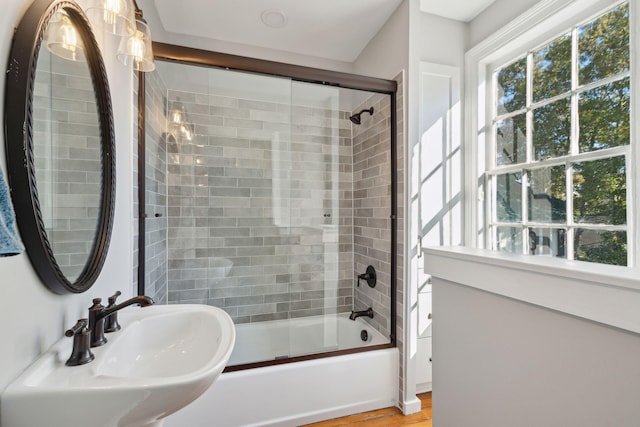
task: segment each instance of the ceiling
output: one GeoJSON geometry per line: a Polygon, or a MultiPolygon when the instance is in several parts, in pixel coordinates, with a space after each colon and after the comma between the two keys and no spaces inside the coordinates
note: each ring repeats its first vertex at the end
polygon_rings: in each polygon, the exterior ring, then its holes
{"type": "MultiPolygon", "coordinates": [[[[339,61],[354,62],[364,48],[388,20],[403,0],[217,0],[213,1],[197,0],[141,0],[140,4],[146,15],[157,17],[167,35],[176,34],[273,49],[339,61]],[[267,23],[272,25],[285,24],[280,27],[266,25],[261,18],[264,13],[273,12],[266,17],[267,23]]],[[[465,22],[469,21],[495,0],[420,0],[420,9],[425,12],[465,22]]]]}
{"type": "Polygon", "coordinates": [[[463,22],[469,22],[496,0],[420,0],[420,7],[421,11],[428,13],[463,22]]]}

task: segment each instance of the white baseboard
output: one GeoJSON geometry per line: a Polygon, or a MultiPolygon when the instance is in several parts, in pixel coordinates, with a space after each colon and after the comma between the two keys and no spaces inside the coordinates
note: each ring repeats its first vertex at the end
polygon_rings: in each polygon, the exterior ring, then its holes
{"type": "Polygon", "coordinates": [[[410,400],[406,400],[402,402],[402,408],[401,408],[404,415],[408,415],[420,412],[421,410],[421,401],[415,396],[410,400]]]}
{"type": "Polygon", "coordinates": [[[432,390],[432,382],[426,382],[428,383],[417,384],[416,387],[416,394],[426,393],[427,392],[431,392],[432,390]]]}

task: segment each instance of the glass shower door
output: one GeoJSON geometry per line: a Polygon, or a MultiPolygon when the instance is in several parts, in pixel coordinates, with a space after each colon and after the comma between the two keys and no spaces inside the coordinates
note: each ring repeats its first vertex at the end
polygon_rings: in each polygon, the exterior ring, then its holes
{"type": "Polygon", "coordinates": [[[364,345],[361,332],[367,325],[371,335],[376,329],[388,337],[391,324],[390,282],[391,194],[390,95],[297,81],[287,78],[172,62],[157,61],[157,70],[146,78],[146,188],[146,287],[160,302],[209,304],[227,311],[236,325],[237,339],[231,365],[241,365],[343,350],[364,345]],[[352,328],[356,324],[347,318],[351,310],[366,310],[372,306],[375,318],[358,319],[356,335],[345,338],[340,322],[352,328]],[[356,273],[363,273],[369,264],[379,272],[377,288],[356,287],[356,273]],[[363,108],[370,113],[358,115],[363,108]]]}
{"type": "Polygon", "coordinates": [[[348,248],[352,233],[348,230],[341,238],[340,227],[347,225],[341,216],[350,209],[348,193],[351,189],[350,158],[350,133],[341,132],[348,127],[340,110],[340,92],[338,88],[293,81],[292,85],[291,146],[291,203],[292,233],[299,237],[299,243],[291,257],[291,263],[294,271],[290,285],[291,304],[290,343],[290,356],[296,356],[339,350],[339,335],[336,314],[351,309],[351,280],[341,281],[341,268],[351,264],[352,258],[347,254],[341,254],[341,247],[348,248]]]}

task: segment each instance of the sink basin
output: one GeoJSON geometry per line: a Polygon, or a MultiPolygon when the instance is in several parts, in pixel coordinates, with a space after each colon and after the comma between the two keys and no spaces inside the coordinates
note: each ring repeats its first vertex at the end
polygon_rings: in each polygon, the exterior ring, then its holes
{"type": "Polygon", "coordinates": [[[57,343],[6,388],[1,397],[0,423],[3,427],[44,425],[74,427],[94,426],[123,427],[160,426],[163,418],[187,405],[206,391],[220,374],[228,361],[235,341],[235,330],[232,320],[225,311],[210,306],[184,304],[126,308],[119,312],[120,331],[107,334],[108,344],[92,349],[96,360],[85,365],[69,367],[64,364],[71,353],[72,338],[64,338],[57,343]]]}

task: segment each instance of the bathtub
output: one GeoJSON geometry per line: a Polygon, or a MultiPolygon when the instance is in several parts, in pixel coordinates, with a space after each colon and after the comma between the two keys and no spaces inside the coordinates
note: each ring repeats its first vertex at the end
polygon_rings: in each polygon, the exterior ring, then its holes
{"type": "Polygon", "coordinates": [[[223,373],[201,397],[180,411],[166,418],[164,427],[207,427],[264,426],[293,427],[326,419],[397,405],[399,381],[399,354],[397,348],[389,347],[387,339],[361,319],[349,320],[345,314],[236,325],[236,344],[228,366],[248,364],[259,367],[223,373]],[[339,355],[306,360],[310,354],[323,350],[339,355]],[[366,330],[367,340],[363,342],[361,333],[366,330]],[[367,346],[373,351],[361,351],[367,346]],[[348,354],[343,351],[355,351],[348,354]]]}
{"type": "Polygon", "coordinates": [[[227,366],[239,365],[256,362],[277,360],[329,351],[335,351],[386,344],[390,341],[359,317],[356,321],[349,320],[347,313],[338,315],[315,316],[302,318],[236,325],[236,344],[227,366]],[[362,331],[365,331],[366,340],[362,340],[362,331]]]}

